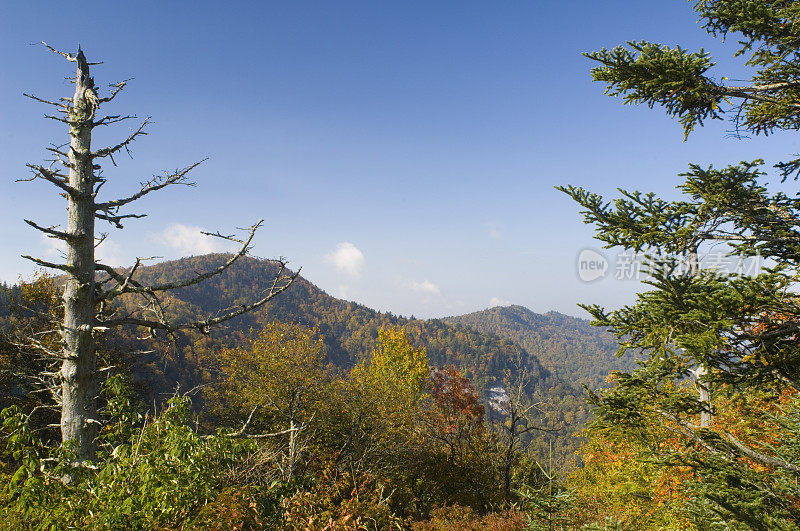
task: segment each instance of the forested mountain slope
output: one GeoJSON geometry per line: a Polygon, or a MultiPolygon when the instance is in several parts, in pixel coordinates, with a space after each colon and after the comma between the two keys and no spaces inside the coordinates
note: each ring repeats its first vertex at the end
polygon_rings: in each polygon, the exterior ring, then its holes
{"type": "MultiPolygon", "coordinates": [[[[581,384],[599,385],[610,370],[625,367],[629,360],[615,358],[615,343],[610,335],[589,325],[587,321],[554,313],[539,315],[521,307],[498,308],[454,318],[426,320],[410,319],[376,311],[359,304],[332,297],[301,276],[291,288],[259,310],[230,322],[227,328],[214,333],[214,341],[197,338],[179,354],[184,367],[175,367],[180,373],[194,364],[199,374],[188,379],[186,373],[173,375],[188,385],[198,383],[213,364],[214,344],[236,342],[274,319],[318,328],[324,338],[328,359],[345,370],[352,366],[374,346],[380,327],[397,326],[404,327],[417,346],[426,348],[431,366],[455,365],[484,389],[500,382],[506,374],[515,372],[520,361],[532,376],[530,397],[540,404],[541,421],[546,427],[563,429],[554,442],[556,453],[566,459],[575,443],[571,436],[586,420],[588,413],[581,384]]],[[[254,300],[267,289],[276,271],[274,264],[266,260],[244,258],[228,271],[201,284],[179,290],[170,296],[170,311],[180,320],[210,315],[222,309],[254,300]]],[[[143,283],[172,281],[214,268],[225,259],[225,255],[212,254],[156,264],[142,269],[138,276],[143,283]]],[[[540,434],[542,450],[546,437],[540,434]]]]}
{"type": "MultiPolygon", "coordinates": [[[[463,326],[445,323],[441,320],[414,320],[375,311],[364,306],[332,297],[302,277],[298,278],[291,288],[259,309],[229,322],[227,327],[215,332],[213,337],[221,339],[236,337],[276,320],[318,328],[325,339],[328,359],[336,365],[345,369],[352,366],[373,347],[379,327],[403,326],[418,345],[426,347],[431,365],[455,364],[464,370],[469,377],[489,384],[501,376],[515,358],[520,355],[537,380],[544,380],[550,376],[537,359],[511,340],[463,326]]],[[[170,313],[179,321],[211,315],[218,311],[257,299],[261,293],[267,290],[276,272],[275,265],[270,261],[244,257],[227,271],[200,284],[172,292],[168,300],[170,313]]],[[[145,284],[175,280],[217,267],[227,257],[219,253],[156,264],[142,269],[137,278],[145,284]]]]}
{"type": "Polygon", "coordinates": [[[539,359],[543,366],[559,378],[569,382],[586,385],[592,389],[602,385],[611,370],[628,370],[633,367],[634,357],[632,352],[617,358],[617,344],[613,335],[606,331],[590,325],[588,321],[556,312],[538,314],[522,306],[512,305],[490,309],[445,319],[448,323],[466,326],[485,333],[491,333],[515,342],[539,359]]]}
{"type": "MultiPolygon", "coordinates": [[[[582,426],[588,415],[588,408],[575,371],[558,369],[567,365],[578,367],[583,375],[604,375],[615,360],[611,341],[584,321],[555,314],[540,317],[523,308],[499,308],[457,318],[428,320],[410,319],[376,311],[361,305],[332,297],[302,277],[298,278],[291,288],[256,311],[234,319],[207,337],[190,331],[173,339],[163,335],[145,341],[140,339],[141,331],[118,331],[105,342],[101,354],[107,365],[115,365],[133,376],[134,384],[148,403],[170,396],[178,384],[183,391],[215,381],[216,353],[221,347],[240,345],[271,321],[291,322],[318,329],[324,339],[328,361],[346,372],[374,347],[381,327],[403,327],[416,346],[425,348],[432,366],[455,365],[481,389],[502,384],[504,378],[524,367],[531,376],[528,391],[531,399],[539,404],[538,420],[543,427],[561,429],[557,434],[535,433],[534,444],[543,456],[552,439],[555,454],[562,462],[571,456],[577,441],[571,435],[582,426]],[[512,309],[519,318],[511,320],[512,309]]],[[[268,289],[278,266],[267,260],[244,257],[228,270],[202,283],[169,293],[164,299],[167,314],[175,321],[205,318],[225,309],[255,300],[268,289]]],[[[174,260],[140,268],[135,277],[143,284],[169,282],[214,269],[228,258],[223,253],[174,260]]],[[[0,292],[0,314],[6,313],[15,288],[4,287],[0,292]]],[[[121,306],[135,304],[135,300],[119,298],[121,306]]]]}

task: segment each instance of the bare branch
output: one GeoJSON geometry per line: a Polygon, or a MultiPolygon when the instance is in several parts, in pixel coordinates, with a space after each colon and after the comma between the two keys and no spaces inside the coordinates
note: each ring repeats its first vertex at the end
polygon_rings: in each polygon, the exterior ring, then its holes
{"type": "Polygon", "coordinates": [[[92,127],[105,126],[131,119],[137,118],[135,115],[108,115],[92,123],[92,127]]]}
{"type": "Polygon", "coordinates": [[[680,429],[672,428],[666,425],[664,426],[672,431],[681,434],[697,443],[710,452],[716,454],[720,451],[712,446],[696,433],[694,427],[688,423],[665,411],[660,410],[656,410],[659,414],[672,421],[680,427],[680,429]]]}
{"type": "Polygon", "coordinates": [[[251,412],[248,417],[241,429],[236,432],[229,435],[229,436],[234,437],[240,436],[244,434],[251,423],[253,417],[257,410],[259,406],[257,404],[251,412]]]}
{"type": "Polygon", "coordinates": [[[121,221],[125,219],[136,219],[143,218],[147,216],[146,214],[137,214],[115,215],[107,214],[96,212],[95,217],[102,220],[107,221],[112,224],[117,228],[123,228],[121,221]]]}
{"type": "Polygon", "coordinates": [[[108,235],[108,233],[101,233],[99,238],[95,238],[96,242],[94,244],[95,249],[96,249],[107,239],[108,235]]]}
{"type": "MultiPolygon", "coordinates": [[[[226,262],[215,269],[186,280],[148,286],[137,285],[132,283],[124,288],[120,286],[116,289],[110,290],[103,295],[104,300],[110,300],[124,293],[152,293],[182,288],[194,285],[221,273],[233,265],[236,261],[247,253],[256,231],[262,226],[264,219],[250,227],[248,237],[240,241],[241,245],[240,249],[226,262]]],[[[285,268],[284,262],[280,261],[281,267],[281,274],[285,268]]],[[[229,237],[218,236],[224,239],[233,239],[229,237]]]]}
{"type": "Polygon", "coordinates": [[[123,281],[120,285],[121,288],[124,289],[133,281],[133,277],[136,271],[141,264],[145,260],[149,260],[154,259],[154,257],[146,258],[137,257],[134,265],[125,277],[123,281]]]}
{"type": "Polygon", "coordinates": [[[106,211],[110,209],[118,208],[134,201],[150,193],[175,184],[181,184],[193,187],[194,183],[186,181],[185,177],[190,171],[208,159],[201,160],[175,172],[164,176],[157,176],[142,184],[141,189],[136,193],[126,198],[101,203],[96,205],[96,210],[106,211]]]}
{"type": "Polygon", "coordinates": [[[110,84],[109,87],[114,88],[110,96],[104,98],[100,98],[99,103],[106,103],[112,101],[125,87],[127,83],[134,78],[130,78],[114,84],[110,84]]]}
{"type": "Polygon", "coordinates": [[[559,433],[564,429],[552,428],[546,428],[539,426],[535,425],[531,425],[519,430],[518,433],[521,434],[527,433],[533,431],[539,431],[551,433],[559,433]]]}
{"type": "MultiPolygon", "coordinates": [[[[174,325],[161,318],[157,320],[139,318],[131,316],[103,321],[97,321],[100,325],[108,327],[127,325],[139,326],[153,330],[162,330],[172,333],[182,330],[193,329],[203,334],[207,334],[213,327],[261,307],[273,298],[287,289],[296,279],[300,271],[290,275],[284,275],[285,264],[280,261],[281,267],[266,295],[261,299],[251,304],[242,304],[236,309],[222,315],[204,320],[174,325]]],[[[151,292],[138,290],[134,287],[126,292],[150,293],[151,292]]],[[[103,264],[96,264],[97,268],[103,264]]],[[[112,293],[119,293],[115,289],[112,293]]]]}
{"type": "Polygon", "coordinates": [[[781,102],[778,98],[768,95],[775,91],[782,90],[788,88],[797,87],[799,83],[793,82],[783,82],[770,84],[746,86],[717,86],[716,89],[721,95],[749,100],[759,101],[778,104],[788,105],[795,108],[800,107],[800,104],[796,103],[787,104],[786,102],[781,102]]]}
{"type": "Polygon", "coordinates": [[[55,106],[61,109],[68,110],[69,106],[64,103],[55,102],[43,99],[31,94],[23,93],[23,97],[24,96],[39,102],[55,106]]]}
{"type": "MultiPolygon", "coordinates": [[[[292,427],[287,429],[276,432],[257,434],[246,434],[246,431],[250,424],[255,413],[259,406],[254,407],[243,426],[236,432],[220,435],[231,438],[247,438],[251,439],[268,438],[276,437],[304,430],[310,423],[314,416],[307,422],[299,426],[292,427]]],[[[201,438],[208,439],[218,435],[206,435],[201,438]]]]}
{"type": "Polygon", "coordinates": [[[800,87],[800,82],[782,82],[767,84],[763,84],[747,86],[723,86],[722,88],[726,90],[742,92],[766,92],[780,90],[788,88],[795,88],[800,87]]]}
{"type": "Polygon", "coordinates": [[[44,41],[41,41],[42,46],[43,45],[51,51],[62,56],[66,59],[71,62],[77,62],[77,57],[72,55],[68,53],[62,52],[52,47],[44,41]]]}
{"type": "Polygon", "coordinates": [[[46,234],[50,237],[67,241],[68,240],[77,240],[81,238],[81,236],[60,231],[57,230],[53,227],[44,227],[40,226],[31,220],[25,219],[25,223],[38,230],[46,234]]]}
{"type": "Polygon", "coordinates": [[[797,391],[800,391],[800,385],[795,380],[788,377],[782,372],[777,369],[773,369],[771,372],[772,375],[785,384],[791,387],[797,391]]]}
{"type": "Polygon", "coordinates": [[[745,445],[731,434],[725,431],[725,438],[730,442],[740,451],[747,456],[762,464],[791,471],[795,473],[800,473],[800,467],[786,461],[767,456],[756,451],[750,448],[745,445]]]}
{"type": "MultiPolygon", "coordinates": [[[[795,473],[800,473],[800,466],[795,465],[784,460],[775,458],[765,455],[750,448],[740,441],[730,433],[726,431],[723,436],[737,449],[743,454],[764,465],[791,471],[795,473]]],[[[694,441],[711,453],[721,455],[721,451],[713,446],[694,430],[697,429],[690,424],[665,411],[657,410],[658,413],[677,424],[679,428],[673,428],[667,425],[665,427],[694,441]]]]}
{"type": "MultiPolygon", "coordinates": [[[[25,343],[21,343],[12,341],[10,344],[20,349],[34,349],[43,352],[47,357],[47,359],[61,359],[61,353],[57,352],[46,346],[38,340],[32,337],[25,337],[25,343]]],[[[38,373],[43,376],[53,376],[54,374],[43,372],[38,373]]]]}
{"type": "Polygon", "coordinates": [[[68,159],[69,155],[60,149],[62,146],[51,145],[51,147],[49,147],[45,148],[45,149],[54,153],[66,159],[68,159]]]}
{"type": "MultiPolygon", "coordinates": [[[[27,164],[25,165],[34,171],[34,176],[31,180],[38,178],[43,179],[55,185],[74,198],[85,198],[79,191],[68,184],[65,180],[65,176],[57,172],[39,165],[27,164]]],[[[24,179],[20,179],[21,182],[24,179]]]]}
{"type": "Polygon", "coordinates": [[[275,278],[272,286],[265,297],[258,301],[249,305],[243,304],[237,309],[224,315],[203,321],[194,322],[189,324],[188,328],[193,328],[205,334],[208,333],[209,329],[217,325],[261,307],[273,298],[287,289],[296,279],[300,272],[300,270],[290,276],[284,276],[282,273],[285,267],[282,262],[281,271],[275,278]]]}
{"type": "Polygon", "coordinates": [[[128,147],[133,141],[141,135],[145,135],[147,134],[144,130],[146,126],[152,123],[150,120],[151,117],[147,117],[142,123],[137,130],[130,135],[123,141],[115,146],[103,148],[90,154],[92,158],[100,158],[112,155],[123,148],[130,154],[128,147]]]}
{"type": "MultiPolygon", "coordinates": [[[[232,438],[242,438],[255,439],[276,437],[294,432],[300,431],[306,427],[304,426],[297,426],[299,427],[290,428],[277,432],[257,434],[248,434],[236,432],[232,434],[222,434],[222,436],[232,438]]],[[[205,435],[200,438],[208,439],[213,437],[216,435],[205,435]]]]}
{"type": "Polygon", "coordinates": [[[73,122],[67,118],[64,118],[52,115],[44,115],[45,118],[54,120],[67,124],[72,124],[73,122]]]}
{"type": "Polygon", "coordinates": [[[61,270],[73,274],[77,274],[75,268],[65,264],[61,264],[53,263],[49,262],[26,255],[21,255],[22,258],[24,258],[44,267],[61,270]]]}
{"type": "Polygon", "coordinates": [[[124,277],[112,267],[105,264],[95,263],[94,267],[96,271],[101,271],[107,273],[110,277],[118,282],[124,282],[124,277]]]}

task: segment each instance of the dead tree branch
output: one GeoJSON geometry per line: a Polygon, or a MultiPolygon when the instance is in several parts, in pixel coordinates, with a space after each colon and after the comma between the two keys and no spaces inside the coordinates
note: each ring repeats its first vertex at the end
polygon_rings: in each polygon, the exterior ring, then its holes
{"type": "Polygon", "coordinates": [[[149,121],[151,117],[147,117],[142,123],[137,130],[136,130],[124,140],[118,144],[114,146],[103,148],[91,153],[91,158],[101,158],[111,156],[115,153],[124,148],[130,156],[130,152],[128,146],[140,136],[149,134],[144,129],[153,122],[149,121]]]}
{"type": "Polygon", "coordinates": [[[71,266],[66,264],[60,264],[49,262],[36,258],[32,257],[28,255],[22,255],[21,257],[31,261],[43,267],[55,269],[67,272],[67,273],[74,274],[76,269],[71,266]]]}
{"type": "Polygon", "coordinates": [[[117,228],[121,229],[125,227],[120,222],[125,219],[138,219],[143,218],[148,216],[145,214],[137,214],[115,215],[96,212],[94,216],[98,219],[106,221],[112,224],[117,228]]]}
{"type": "Polygon", "coordinates": [[[34,176],[29,179],[21,179],[18,181],[32,180],[39,178],[47,181],[53,184],[74,198],[84,198],[83,194],[75,188],[67,184],[66,177],[62,174],[40,165],[30,164],[25,165],[34,171],[34,176]]]}
{"type": "Polygon", "coordinates": [[[66,241],[75,239],[80,237],[80,236],[57,230],[53,227],[43,227],[30,220],[26,219],[23,221],[30,226],[48,235],[48,237],[54,238],[66,241]]]}
{"type": "MultiPolygon", "coordinates": [[[[249,415],[243,426],[235,432],[226,434],[222,434],[222,436],[232,438],[243,438],[254,439],[278,437],[279,436],[301,431],[307,428],[307,427],[313,419],[313,417],[307,422],[298,426],[275,432],[258,434],[248,434],[246,433],[259,406],[255,406],[249,415]]],[[[208,439],[217,435],[215,435],[206,435],[201,438],[208,439]]]]}
{"type": "Polygon", "coordinates": [[[192,170],[207,160],[207,157],[184,168],[163,176],[156,176],[141,185],[141,189],[131,196],[124,198],[96,204],[95,207],[97,211],[107,211],[118,208],[137,200],[150,193],[164,188],[171,185],[181,184],[193,187],[195,183],[189,182],[186,179],[187,174],[192,170]]]}
{"type": "Polygon", "coordinates": [[[732,444],[742,453],[752,459],[764,465],[770,466],[787,470],[800,475],[800,467],[786,461],[768,456],[754,450],[748,447],[731,434],[725,431],[725,438],[732,444]]]}
{"type": "Polygon", "coordinates": [[[109,96],[104,98],[100,98],[100,103],[106,103],[112,101],[125,87],[127,83],[134,78],[130,78],[114,84],[109,85],[113,90],[109,96]]]}
{"type": "MultiPolygon", "coordinates": [[[[144,286],[130,279],[126,282],[121,283],[115,288],[105,292],[100,296],[104,300],[111,300],[125,293],[152,293],[182,288],[194,285],[220,274],[233,265],[236,261],[247,253],[256,232],[262,225],[263,219],[250,228],[248,235],[245,239],[237,239],[230,236],[223,236],[219,234],[203,233],[230,241],[241,243],[241,247],[225,263],[214,269],[186,280],[148,286],[144,286]]],[[[280,269],[279,276],[283,273],[286,264],[279,259],[280,269]]],[[[111,275],[120,275],[115,271],[111,272],[106,269],[101,269],[111,275]]]]}
{"type": "MultiPolygon", "coordinates": [[[[107,327],[130,325],[156,330],[163,330],[169,333],[174,333],[180,330],[194,329],[203,334],[208,334],[213,327],[259,308],[284,291],[295,281],[301,271],[288,275],[284,275],[286,263],[279,261],[280,268],[273,281],[272,285],[263,298],[251,304],[242,304],[237,308],[222,315],[204,320],[178,324],[173,324],[162,318],[155,320],[140,318],[131,316],[103,321],[97,321],[99,325],[107,327]]],[[[137,292],[151,294],[150,290],[137,292]]]]}
{"type": "Polygon", "coordinates": [[[71,54],[60,51],[54,48],[42,40],[40,43],[54,53],[60,55],[66,59],[71,62],[77,62],[77,57],[71,54]]]}

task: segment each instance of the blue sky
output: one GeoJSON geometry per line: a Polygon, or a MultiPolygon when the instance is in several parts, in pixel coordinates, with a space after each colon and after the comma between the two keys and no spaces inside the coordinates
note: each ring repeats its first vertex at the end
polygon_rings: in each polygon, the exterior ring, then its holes
{"type": "MultiPolygon", "coordinates": [[[[175,257],[221,249],[198,235],[198,229],[227,232],[265,218],[253,254],[264,257],[284,256],[308,278],[328,292],[382,310],[421,317],[453,315],[508,302],[581,316],[577,302],[594,302],[613,307],[630,302],[639,285],[609,276],[591,283],[581,282],[576,272],[577,255],[587,247],[597,248],[574,203],[552,187],[569,182],[611,195],[617,187],[643,189],[671,197],[688,162],[720,165],[763,156],[769,163],[799,150],[788,134],[742,141],[729,137],[729,122],[716,122],[684,140],[679,126],[657,110],[626,107],[602,94],[602,85],[591,83],[583,53],[635,38],[710,50],[720,64],[719,75],[747,73],[726,47],[703,33],[688,2],[575,1],[571,2],[172,2],[82,3],[79,16],[69,16],[63,2],[0,2],[0,47],[4,56],[0,96],[0,280],[13,282],[33,270],[19,255],[59,256],[53,246],[21,221],[27,217],[44,224],[59,224],[65,217],[63,200],[44,183],[15,183],[26,174],[25,163],[46,159],[45,145],[66,141],[62,124],[42,119],[44,107],[21,96],[26,91],[49,99],[70,95],[70,64],[30,43],[45,40],[59,49],[74,50],[79,42],[90,59],[106,61],[92,72],[100,85],[134,77],[109,112],[154,117],[150,134],[134,144],[134,159],[118,158],[119,168],[106,168],[106,198],[127,194],[151,175],[211,157],[193,173],[198,187],[169,189],[136,205],[149,216],[111,233],[98,254],[111,265],[125,265],[138,256],[175,257]]],[[[131,131],[126,124],[97,133],[94,144],[111,143],[131,131]]],[[[616,251],[606,251],[613,271],[616,251]]]]}

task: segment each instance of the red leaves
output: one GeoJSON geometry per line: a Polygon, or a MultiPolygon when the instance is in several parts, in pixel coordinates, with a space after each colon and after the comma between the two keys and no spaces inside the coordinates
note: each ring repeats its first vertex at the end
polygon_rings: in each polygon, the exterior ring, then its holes
{"type": "Polygon", "coordinates": [[[453,365],[449,367],[436,369],[432,374],[433,384],[432,396],[437,407],[445,416],[456,417],[465,417],[471,420],[482,420],[485,408],[479,402],[479,397],[471,381],[462,375],[453,365]]]}

